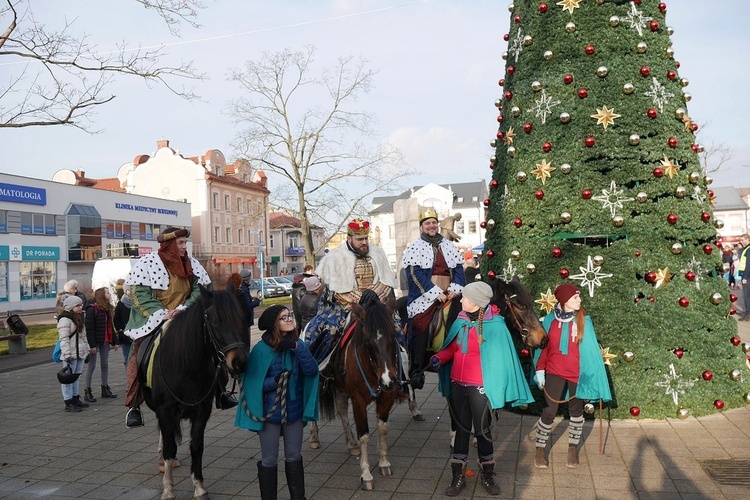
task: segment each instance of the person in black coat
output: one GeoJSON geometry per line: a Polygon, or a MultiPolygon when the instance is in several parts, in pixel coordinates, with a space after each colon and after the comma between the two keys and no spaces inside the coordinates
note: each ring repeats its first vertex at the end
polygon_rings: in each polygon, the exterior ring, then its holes
{"type": "Polygon", "coordinates": [[[114,309],[111,303],[111,295],[108,287],[101,287],[94,292],[94,300],[87,305],[84,320],[87,338],[90,349],[90,355],[86,377],[85,393],[84,400],[88,402],[96,402],[91,386],[92,377],[96,367],[98,357],[100,361],[101,379],[101,398],[116,398],[116,394],[112,393],[108,383],[108,361],[111,345],[116,351],[118,344],[118,340],[113,323],[114,309]]]}
{"type": "Polygon", "coordinates": [[[317,313],[318,303],[320,298],[320,294],[324,288],[320,280],[317,276],[312,276],[304,279],[305,293],[300,301],[300,313],[302,319],[300,325],[300,332],[304,332],[306,325],[314,318],[317,313]]]}
{"type": "Polygon", "coordinates": [[[119,343],[122,348],[123,357],[125,366],[127,366],[132,340],[129,336],[124,335],[124,331],[130,316],[130,311],[132,303],[130,297],[130,290],[124,288],[124,279],[119,279],[116,285],[116,293],[118,297],[118,302],[115,308],[113,322],[119,343]]]}
{"type": "MultiPolygon", "coordinates": [[[[260,305],[262,300],[259,295],[253,295],[250,290],[250,285],[252,277],[251,272],[248,270],[244,269],[240,271],[241,281],[240,290],[243,296],[248,307],[246,315],[246,324],[248,328],[248,338],[251,338],[250,332],[251,328],[254,324],[254,309],[260,305]]],[[[246,347],[250,348],[250,342],[248,342],[246,347]]],[[[257,294],[261,293],[258,289],[257,294]]]]}
{"type": "Polygon", "coordinates": [[[292,292],[291,291],[292,303],[292,309],[297,326],[302,324],[302,318],[300,310],[300,302],[306,291],[303,281],[304,277],[303,274],[296,274],[293,279],[292,292]]]}

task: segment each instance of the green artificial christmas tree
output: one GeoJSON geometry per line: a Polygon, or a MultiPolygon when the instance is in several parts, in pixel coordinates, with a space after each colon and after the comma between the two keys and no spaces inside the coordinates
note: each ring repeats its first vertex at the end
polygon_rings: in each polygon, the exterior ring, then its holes
{"type": "Polygon", "coordinates": [[[510,6],[511,20],[504,80],[500,80],[503,95],[495,104],[500,109],[490,187],[482,268],[485,279],[520,277],[537,300],[540,316],[549,312],[554,301],[551,291],[560,283],[570,282],[582,289],[583,305],[592,318],[606,358],[615,400],[609,405],[615,418],[655,418],[700,416],[748,404],[750,380],[744,351],[749,347],[739,341],[732,302],[736,299],[723,278],[721,255],[716,229],[722,225],[712,214],[713,194],[700,166],[694,134],[697,128],[688,115],[688,81],[680,76],[665,18],[666,5],[652,0],[564,0],[557,2],[519,0],[510,6]]]}

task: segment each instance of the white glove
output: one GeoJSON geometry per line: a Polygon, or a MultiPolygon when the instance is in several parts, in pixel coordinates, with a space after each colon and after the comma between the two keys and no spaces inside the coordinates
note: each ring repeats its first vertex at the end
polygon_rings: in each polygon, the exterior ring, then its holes
{"type": "Polygon", "coordinates": [[[535,372],[535,374],[532,380],[536,383],[540,390],[544,388],[545,382],[545,370],[539,370],[535,372]]]}

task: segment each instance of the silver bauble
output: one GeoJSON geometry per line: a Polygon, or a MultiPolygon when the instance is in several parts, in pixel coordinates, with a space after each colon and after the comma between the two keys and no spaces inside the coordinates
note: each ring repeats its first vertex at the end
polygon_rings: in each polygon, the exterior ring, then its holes
{"type": "Polygon", "coordinates": [[[686,112],[685,113],[685,109],[681,108],[677,108],[675,111],[675,117],[680,120],[682,120],[686,112]]]}
{"type": "Polygon", "coordinates": [[[703,145],[697,144],[698,148],[697,148],[699,153],[701,153],[705,151],[705,149],[703,145]]]}
{"type": "Polygon", "coordinates": [[[563,223],[567,223],[571,222],[572,218],[572,215],[568,212],[563,212],[560,214],[560,218],[563,223]]]}
{"type": "Polygon", "coordinates": [[[536,271],[536,267],[533,263],[529,263],[526,267],[528,273],[530,274],[534,274],[536,271]]]}
{"type": "Polygon", "coordinates": [[[719,292],[712,294],[710,300],[712,304],[717,304],[721,303],[722,299],[722,297],[721,293],[717,293],[719,292]]]}
{"type": "Polygon", "coordinates": [[[525,37],[524,35],[523,42],[524,46],[529,46],[533,44],[533,40],[531,36],[527,35],[525,37]]]}
{"type": "Polygon", "coordinates": [[[488,229],[493,229],[495,225],[495,223],[494,219],[488,219],[486,224],[488,229]]]}
{"type": "Polygon", "coordinates": [[[526,172],[520,171],[516,174],[516,180],[520,182],[525,182],[528,178],[526,172]]]}
{"type": "Polygon", "coordinates": [[[733,381],[737,381],[741,380],[742,376],[742,372],[738,369],[735,369],[731,371],[729,375],[731,380],[733,381]]]}
{"type": "Polygon", "coordinates": [[[623,85],[623,92],[624,94],[629,95],[633,93],[634,89],[634,85],[631,83],[627,83],[623,85]]]}
{"type": "Polygon", "coordinates": [[[683,87],[687,87],[689,84],[689,80],[686,78],[681,78],[680,81],[680,85],[683,87]]]}
{"type": "Polygon", "coordinates": [[[502,101],[501,99],[497,99],[494,103],[494,106],[498,108],[501,108],[502,106],[502,101]]]}
{"type": "Polygon", "coordinates": [[[685,92],[684,94],[683,92],[682,100],[686,103],[691,101],[692,99],[692,95],[689,93],[685,92]]]}
{"type": "Polygon", "coordinates": [[[510,54],[506,51],[505,51],[501,54],[501,57],[503,60],[507,60],[509,55],[510,54]]]}
{"type": "Polygon", "coordinates": [[[667,32],[669,36],[672,36],[674,33],[674,28],[672,26],[668,26],[667,28],[667,32]]]}
{"type": "Polygon", "coordinates": [[[641,42],[637,44],[636,51],[641,54],[645,53],[647,50],[647,45],[645,42],[641,42]]]}
{"type": "Polygon", "coordinates": [[[640,142],[640,136],[637,134],[631,134],[629,137],[629,143],[634,146],[639,144],[640,142]]]}
{"type": "Polygon", "coordinates": [[[508,155],[512,157],[514,156],[516,152],[516,148],[513,146],[509,146],[507,149],[507,151],[508,155]]]}
{"type": "Polygon", "coordinates": [[[675,196],[680,199],[685,197],[687,193],[687,189],[681,186],[678,186],[675,190],[675,196]]]}
{"type": "Polygon", "coordinates": [[[603,257],[599,255],[595,255],[592,260],[595,265],[600,266],[604,263],[604,259],[603,257]]]}
{"type": "Polygon", "coordinates": [[[497,157],[493,155],[493,156],[490,157],[490,162],[493,164],[495,164],[497,160],[497,157]]]}
{"type": "Polygon", "coordinates": [[[743,398],[746,404],[750,404],[750,392],[744,394],[743,398]]]}
{"type": "Polygon", "coordinates": [[[576,31],[576,27],[575,23],[571,22],[568,22],[565,27],[566,32],[571,33],[575,32],[576,31]]]}
{"type": "Polygon", "coordinates": [[[521,111],[519,107],[517,106],[513,106],[511,109],[511,114],[515,117],[519,117],[521,113],[521,111]]]}
{"type": "Polygon", "coordinates": [[[624,224],[624,220],[622,216],[616,216],[612,219],[613,221],[613,225],[618,228],[623,226],[624,224]]]}
{"type": "Polygon", "coordinates": [[[675,52],[673,48],[669,47],[666,50],[666,54],[668,58],[673,59],[675,55],[675,52]]]}
{"type": "Polygon", "coordinates": [[[538,81],[533,81],[531,85],[532,90],[536,91],[540,91],[542,88],[542,84],[538,81]]]}
{"type": "Polygon", "coordinates": [[[722,229],[724,226],[724,221],[720,219],[715,219],[714,222],[714,227],[717,229],[722,229]]]}
{"type": "Polygon", "coordinates": [[[696,184],[700,181],[700,173],[698,172],[693,172],[689,174],[689,179],[691,183],[696,184]]]}
{"type": "Polygon", "coordinates": [[[566,124],[570,122],[571,118],[570,114],[566,112],[564,112],[560,114],[560,119],[561,123],[566,124]]]}
{"type": "Polygon", "coordinates": [[[677,416],[678,418],[683,420],[688,418],[690,414],[688,409],[682,408],[680,408],[677,412],[677,416]]]}
{"type": "Polygon", "coordinates": [[[605,66],[601,66],[597,68],[596,74],[601,78],[603,78],[607,76],[608,72],[608,68],[605,66]]]}
{"type": "Polygon", "coordinates": [[[620,22],[620,18],[618,16],[614,15],[609,18],[609,23],[611,27],[616,27],[618,26],[620,22]]]}
{"type": "Polygon", "coordinates": [[[509,12],[513,13],[515,9],[515,5],[514,3],[510,3],[508,7],[509,12]]]}
{"type": "Polygon", "coordinates": [[[681,253],[683,249],[683,245],[680,243],[674,243],[671,248],[671,252],[676,255],[681,253]]]}
{"type": "Polygon", "coordinates": [[[641,203],[645,203],[648,199],[648,197],[647,193],[643,192],[639,192],[636,196],[636,200],[641,203]]]}
{"type": "Polygon", "coordinates": [[[516,260],[520,259],[521,255],[521,253],[517,250],[513,250],[510,255],[512,259],[516,260]]]}
{"type": "Polygon", "coordinates": [[[548,50],[543,53],[543,56],[545,60],[549,60],[553,58],[553,52],[550,50],[548,50]]]}
{"type": "Polygon", "coordinates": [[[624,361],[628,362],[632,362],[635,358],[635,354],[634,353],[630,351],[627,351],[623,353],[623,357],[624,361]]]}
{"type": "Polygon", "coordinates": [[[565,163],[560,166],[560,171],[564,174],[569,174],[572,170],[572,166],[566,163],[565,163]]]}
{"type": "Polygon", "coordinates": [[[586,403],[584,406],[584,412],[586,412],[588,414],[593,414],[595,411],[595,406],[591,403],[586,403]]]}
{"type": "Polygon", "coordinates": [[[496,148],[497,146],[497,139],[493,139],[490,141],[490,145],[492,148],[496,148]]]}
{"type": "Polygon", "coordinates": [[[713,179],[709,176],[706,176],[704,179],[704,183],[707,185],[709,185],[713,183],[713,179]]]}
{"type": "Polygon", "coordinates": [[[742,345],[742,349],[745,354],[750,353],[750,342],[743,342],[742,345]]]}

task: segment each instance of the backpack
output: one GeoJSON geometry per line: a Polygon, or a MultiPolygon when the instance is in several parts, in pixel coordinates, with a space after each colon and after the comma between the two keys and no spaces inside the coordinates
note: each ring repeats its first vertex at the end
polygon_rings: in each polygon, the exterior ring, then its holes
{"type": "MultiPolygon", "coordinates": [[[[61,354],[62,356],[61,347],[61,343],[59,337],[53,349],[52,358],[54,362],[58,363],[62,362],[61,354]]],[[[67,338],[73,338],[71,337],[75,335],[78,333],[77,331],[73,333],[67,338]]]]}

